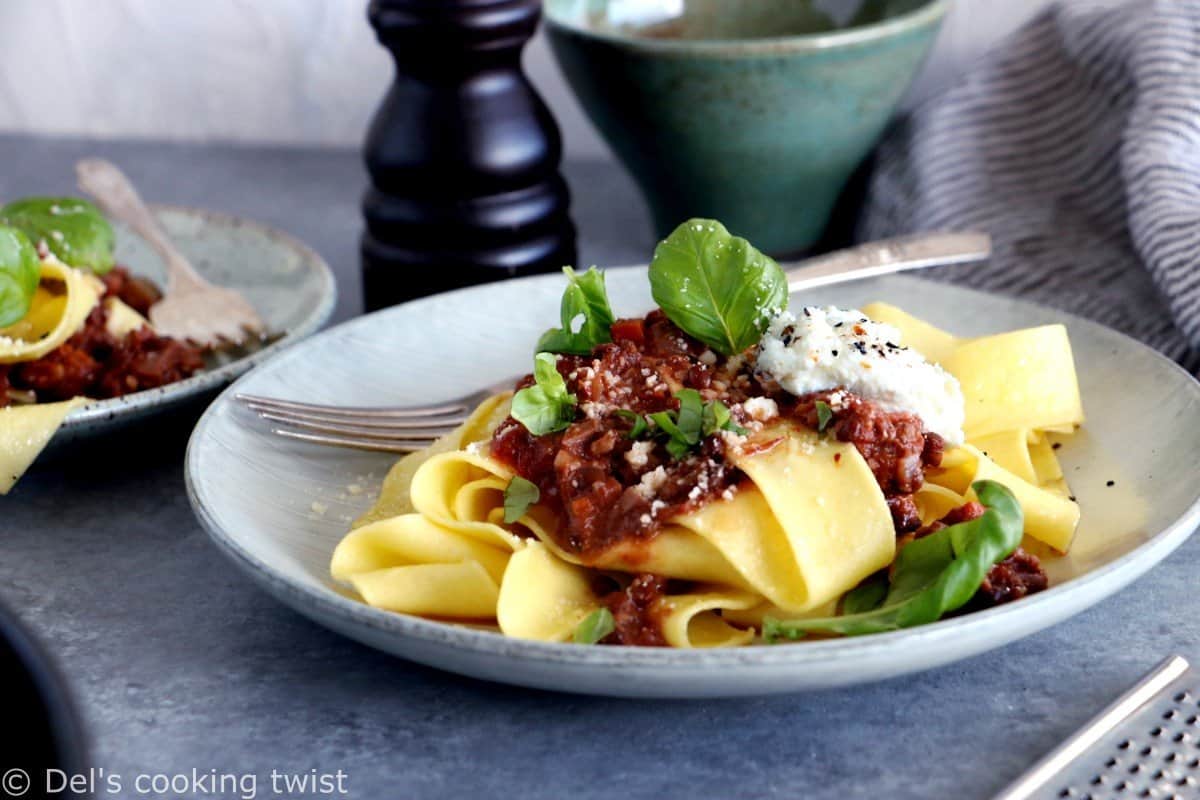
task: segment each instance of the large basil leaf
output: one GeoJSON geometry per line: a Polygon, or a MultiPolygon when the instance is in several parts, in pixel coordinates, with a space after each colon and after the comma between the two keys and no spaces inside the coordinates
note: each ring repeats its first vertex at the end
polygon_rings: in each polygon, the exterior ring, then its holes
{"type": "Polygon", "coordinates": [[[595,346],[611,341],[611,329],[614,319],[607,295],[603,273],[593,267],[580,276],[569,267],[563,267],[569,282],[562,297],[560,309],[561,328],[548,330],[538,342],[536,351],[582,355],[589,355],[595,346]]]}
{"type": "Polygon", "coordinates": [[[22,230],[35,245],[41,242],[61,261],[73,267],[89,270],[97,274],[107,273],[113,266],[114,235],[111,226],[99,210],[91,202],[77,198],[31,197],[15,201],[0,209],[0,221],[22,230]]]}
{"type": "Polygon", "coordinates": [[[19,321],[28,314],[34,295],[39,283],[40,267],[35,249],[27,236],[16,228],[0,225],[0,327],[6,327],[19,321]]]}
{"type": "MultiPolygon", "coordinates": [[[[1020,543],[1024,526],[1023,510],[1009,490],[998,482],[981,480],[971,486],[987,510],[979,518],[947,527],[905,545],[897,554],[890,587],[881,606],[876,609],[829,618],[790,620],[764,619],[763,636],[769,642],[803,637],[806,633],[818,631],[857,635],[894,630],[933,622],[964,605],[974,596],[992,566],[1012,554],[1020,543]]],[[[862,606],[856,597],[855,606],[862,606]]]]}
{"type": "Polygon", "coordinates": [[[788,299],[787,280],[779,265],[744,239],[731,235],[721,223],[711,220],[693,219],[682,224],[657,246],[649,270],[653,298],[671,321],[684,331],[720,353],[728,355],[739,353],[758,342],[773,316],[786,307],[788,299]]]}

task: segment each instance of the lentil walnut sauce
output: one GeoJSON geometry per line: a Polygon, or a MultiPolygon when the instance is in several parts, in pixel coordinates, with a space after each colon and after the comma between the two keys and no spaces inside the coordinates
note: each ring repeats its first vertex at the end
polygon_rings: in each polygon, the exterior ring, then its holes
{"type": "MultiPolygon", "coordinates": [[[[565,430],[536,436],[511,416],[498,426],[491,441],[491,454],[538,487],[543,502],[557,509],[565,522],[554,535],[556,544],[586,565],[617,544],[627,547],[651,540],[668,520],[738,491],[745,478],[729,458],[738,448],[769,448],[779,441],[768,436],[772,421],[791,421],[854,445],[869,466],[888,503],[900,545],[923,533],[912,494],[922,486],[925,470],[940,464],[945,443],[941,435],[926,430],[921,417],[838,387],[794,395],[758,367],[758,346],[732,356],[722,356],[685,333],[657,309],[642,319],[620,319],[611,326],[612,341],[595,347],[589,355],[559,355],[556,368],[577,401],[576,417],[565,430]],[[707,436],[681,458],[671,455],[660,436],[629,436],[645,415],[679,409],[677,391],[692,388],[707,402],[718,401],[728,407],[733,425],[707,436]]],[[[628,582],[595,587],[617,622],[606,643],[665,644],[654,617],[657,600],[668,588],[660,576],[641,575],[628,582]]],[[[1008,601],[1046,586],[1037,558],[1021,551],[994,567],[973,605],[988,605],[1008,601]]],[[[953,524],[983,510],[964,507],[958,517],[934,525],[953,524]]],[[[516,388],[532,385],[532,376],[524,377],[516,388]]]]}
{"type": "MultiPolygon", "coordinates": [[[[100,398],[114,397],[160,386],[187,378],[205,367],[200,349],[185,341],[159,336],[145,325],[118,337],[107,332],[108,310],[102,301],[91,312],[80,329],[70,339],[40,358],[10,365],[0,364],[0,407],[9,404],[11,397],[33,397],[39,402],[62,400],[77,396],[100,398]]],[[[103,276],[104,298],[116,297],[144,317],[161,295],[149,281],[134,276],[122,267],[116,267],[103,276]]]]}

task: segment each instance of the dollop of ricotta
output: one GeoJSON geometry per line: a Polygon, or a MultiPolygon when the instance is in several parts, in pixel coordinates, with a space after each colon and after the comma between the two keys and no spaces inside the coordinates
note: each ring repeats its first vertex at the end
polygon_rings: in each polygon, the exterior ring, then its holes
{"type": "Polygon", "coordinates": [[[926,430],[941,435],[951,447],[963,443],[964,399],[957,379],[913,349],[899,345],[900,333],[892,326],[870,320],[857,310],[829,307],[805,307],[798,314],[786,311],[776,316],[762,338],[757,362],[759,371],[774,379],[782,388],[796,396],[839,388],[876,402],[886,410],[910,412],[921,418],[926,430]]]}

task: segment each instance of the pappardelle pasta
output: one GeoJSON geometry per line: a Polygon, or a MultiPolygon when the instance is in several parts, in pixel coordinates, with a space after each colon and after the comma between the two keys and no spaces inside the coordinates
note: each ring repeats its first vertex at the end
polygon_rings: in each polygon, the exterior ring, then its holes
{"type": "Polygon", "coordinates": [[[1021,544],[1037,540],[1044,551],[1067,552],[1080,516],[1056,459],[1055,442],[1084,422],[1067,330],[1059,324],[964,340],[881,302],[856,310],[810,307],[788,310],[786,281],[778,265],[714,221],[691,220],[658,245],[648,274],[658,308],[643,318],[615,318],[599,270],[568,274],[559,326],[538,341],[533,370],[509,392],[490,398],[459,428],[427,449],[402,458],[387,475],[378,500],[334,550],[331,575],[373,607],[436,619],[494,625],[507,636],[555,642],[713,647],[894,630],[1021,598],[1048,585],[1041,563],[1021,544]]]}

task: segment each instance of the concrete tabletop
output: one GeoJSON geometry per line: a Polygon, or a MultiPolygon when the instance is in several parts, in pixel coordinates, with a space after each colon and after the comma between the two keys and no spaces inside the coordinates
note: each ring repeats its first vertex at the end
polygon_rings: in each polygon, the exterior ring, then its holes
{"type": "MultiPolygon", "coordinates": [[[[987,798],[1171,652],[1199,659],[1200,607],[1193,566],[1200,557],[1200,538],[1194,538],[1160,566],[1117,596],[1057,627],[983,656],[930,672],[839,691],[746,700],[656,702],[579,697],[506,687],[440,673],[375,652],[310,623],[258,590],[209,542],[194,518],[184,493],[182,460],[191,419],[179,419],[176,431],[89,449],[81,457],[36,466],[0,505],[0,596],[43,640],[69,680],[92,738],[92,764],[124,779],[119,795],[97,786],[96,797],[134,797],[136,775],[198,775],[199,784],[175,796],[247,796],[245,791],[212,792],[206,774],[255,775],[255,797],[542,798],[628,797],[987,798]],[[325,775],[331,780],[313,792],[274,790],[270,771],[283,775],[325,775]]],[[[149,200],[209,207],[260,220],[297,235],[325,256],[337,275],[340,294],[335,323],[361,312],[357,250],[358,200],[366,175],[353,152],[49,140],[0,136],[0,197],[73,191],[72,163],[86,154],[111,158],[125,168],[149,200]]],[[[581,239],[581,265],[644,262],[654,243],[642,204],[629,180],[612,163],[567,163],[581,239]]]]}

